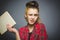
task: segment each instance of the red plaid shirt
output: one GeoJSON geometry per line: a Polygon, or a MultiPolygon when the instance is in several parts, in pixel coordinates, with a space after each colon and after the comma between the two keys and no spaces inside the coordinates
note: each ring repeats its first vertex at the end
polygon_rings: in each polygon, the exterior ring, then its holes
{"type": "MultiPolygon", "coordinates": [[[[44,24],[40,23],[36,23],[34,26],[34,29],[30,37],[30,40],[47,40],[47,35],[46,30],[44,24]]],[[[28,40],[29,34],[28,26],[25,26],[19,29],[19,33],[21,40],[28,40]]]]}

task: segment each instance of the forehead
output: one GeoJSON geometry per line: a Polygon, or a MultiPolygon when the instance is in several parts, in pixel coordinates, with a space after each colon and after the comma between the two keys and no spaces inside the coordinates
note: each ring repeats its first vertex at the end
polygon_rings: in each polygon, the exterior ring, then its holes
{"type": "Polygon", "coordinates": [[[28,8],[27,13],[30,14],[38,14],[38,10],[35,8],[28,8]]]}

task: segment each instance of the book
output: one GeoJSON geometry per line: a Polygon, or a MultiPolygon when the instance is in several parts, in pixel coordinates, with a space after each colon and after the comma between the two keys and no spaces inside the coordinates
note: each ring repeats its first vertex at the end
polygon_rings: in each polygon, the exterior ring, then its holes
{"type": "Polygon", "coordinates": [[[10,26],[13,26],[17,23],[15,21],[9,13],[10,12],[6,11],[0,16],[0,33],[1,35],[5,33],[7,31],[7,27],[6,26],[8,23],[12,25],[10,26]]]}

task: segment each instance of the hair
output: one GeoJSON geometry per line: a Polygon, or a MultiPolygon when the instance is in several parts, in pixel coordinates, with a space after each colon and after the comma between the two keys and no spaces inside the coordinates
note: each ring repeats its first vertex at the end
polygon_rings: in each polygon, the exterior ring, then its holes
{"type": "MultiPolygon", "coordinates": [[[[38,11],[39,13],[39,5],[37,1],[30,1],[26,3],[26,4],[25,14],[27,14],[28,8],[36,8],[38,11]]],[[[39,16],[37,22],[41,23],[40,22],[40,19],[39,16]]],[[[25,18],[26,20],[28,19],[26,18],[25,18]]]]}
{"type": "Polygon", "coordinates": [[[25,12],[27,13],[28,8],[36,8],[38,11],[39,13],[39,6],[37,2],[38,1],[30,1],[26,3],[26,8],[25,12]]]}

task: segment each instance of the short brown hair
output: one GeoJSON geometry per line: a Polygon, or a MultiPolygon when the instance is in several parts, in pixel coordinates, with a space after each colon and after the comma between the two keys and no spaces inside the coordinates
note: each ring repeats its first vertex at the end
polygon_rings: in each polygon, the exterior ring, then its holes
{"type": "Polygon", "coordinates": [[[38,1],[30,1],[26,3],[26,8],[36,8],[38,11],[39,13],[39,6],[37,2],[38,1]]]}

